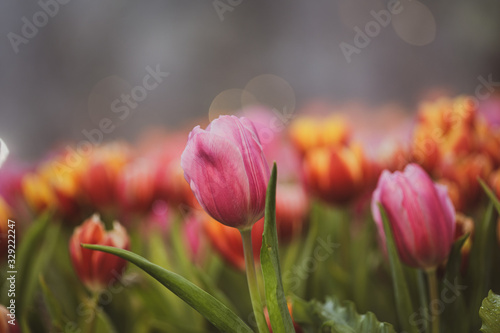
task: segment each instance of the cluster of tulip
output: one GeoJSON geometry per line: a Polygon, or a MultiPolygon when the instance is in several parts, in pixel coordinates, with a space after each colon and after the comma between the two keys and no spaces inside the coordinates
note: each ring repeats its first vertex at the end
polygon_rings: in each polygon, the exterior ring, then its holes
{"type": "MultiPolygon", "coordinates": [[[[402,134],[388,129],[372,128],[371,141],[356,139],[363,136],[347,115],[298,115],[288,128],[275,126],[276,118],[272,111],[262,107],[245,108],[238,116],[220,116],[203,129],[165,134],[154,132],[134,146],[117,142],[96,146],[56,149],[35,166],[28,167],[8,158],[0,171],[0,233],[2,274],[7,271],[7,220],[17,221],[19,284],[24,293],[17,303],[15,326],[0,318],[1,332],[168,332],[239,331],[280,332],[352,331],[359,332],[394,332],[398,327],[408,332],[469,332],[483,326],[484,332],[495,332],[489,313],[500,313],[495,293],[487,297],[488,289],[500,293],[500,220],[494,208],[500,209],[500,101],[493,99],[478,106],[472,98],[462,96],[423,103],[415,119],[401,117],[413,128],[402,134]],[[444,298],[448,284],[464,286],[452,302],[444,298]],[[393,141],[390,150],[386,150],[387,137],[393,141]],[[142,270],[167,287],[167,291],[142,270]],[[278,167],[271,172],[271,160],[278,167]]],[[[5,158],[6,147],[1,141],[0,164],[5,158]]],[[[0,304],[8,305],[7,295],[0,295],[0,304]]]]}

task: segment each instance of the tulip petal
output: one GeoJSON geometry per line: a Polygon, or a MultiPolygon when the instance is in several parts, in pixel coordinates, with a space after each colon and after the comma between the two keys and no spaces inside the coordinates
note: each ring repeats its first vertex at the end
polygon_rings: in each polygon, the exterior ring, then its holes
{"type": "Polygon", "coordinates": [[[240,150],[249,182],[249,203],[254,210],[253,214],[257,216],[262,210],[265,204],[265,195],[270,174],[270,170],[264,155],[261,144],[258,138],[257,132],[252,122],[246,118],[238,118],[234,116],[220,117],[212,122],[207,130],[209,130],[211,134],[215,134],[225,138],[235,143],[240,150]]]}
{"type": "Polygon", "coordinates": [[[252,223],[256,220],[249,221],[248,213],[250,193],[248,177],[246,173],[242,155],[235,144],[224,138],[195,128],[190,136],[186,148],[181,157],[181,165],[185,172],[185,176],[201,206],[216,220],[229,226],[236,227],[244,226],[252,223]]]}

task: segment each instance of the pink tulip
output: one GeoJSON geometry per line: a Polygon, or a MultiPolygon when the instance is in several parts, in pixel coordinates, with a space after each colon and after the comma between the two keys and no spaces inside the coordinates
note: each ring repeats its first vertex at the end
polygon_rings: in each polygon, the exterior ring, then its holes
{"type": "Polygon", "coordinates": [[[264,215],[266,190],[270,175],[270,170],[253,123],[245,118],[238,118],[234,116],[221,116],[215,120],[204,131],[198,125],[190,133],[186,147],[181,157],[181,165],[184,171],[184,175],[198,201],[205,211],[216,220],[228,226],[243,229],[248,228],[264,215]]]}
{"type": "Polygon", "coordinates": [[[425,269],[434,268],[441,263],[448,257],[453,241],[455,229],[455,210],[444,186],[434,183],[422,168],[415,164],[409,164],[404,171],[391,173],[386,170],[382,173],[372,199],[372,212],[382,240],[385,245],[385,235],[381,216],[378,205],[379,202],[386,211],[392,230],[396,246],[401,260],[409,266],[425,269]]]}

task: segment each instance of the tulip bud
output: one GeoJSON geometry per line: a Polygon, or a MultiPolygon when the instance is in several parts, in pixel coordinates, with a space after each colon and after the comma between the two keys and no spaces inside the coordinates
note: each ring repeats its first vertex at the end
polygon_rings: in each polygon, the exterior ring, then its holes
{"type": "Polygon", "coordinates": [[[379,203],[384,207],[393,233],[395,242],[401,261],[410,266],[425,269],[435,268],[448,257],[454,239],[455,227],[455,210],[444,186],[433,183],[431,179],[421,167],[415,164],[408,164],[403,173],[398,171],[391,173],[385,170],[382,174],[372,198],[372,213],[378,228],[380,237],[385,245],[385,236],[382,218],[378,207],[379,203]]]}
{"type": "Polygon", "coordinates": [[[184,175],[198,201],[205,211],[216,220],[228,226],[243,229],[248,228],[258,220],[263,217],[265,205],[266,190],[270,175],[270,170],[253,124],[246,118],[238,118],[234,116],[221,116],[212,122],[204,131],[199,126],[195,127],[189,135],[186,147],[181,157],[181,165],[184,171],[184,175]]]}
{"type": "Polygon", "coordinates": [[[122,249],[129,249],[129,237],[124,227],[119,222],[114,222],[112,231],[106,231],[98,215],[94,214],[92,217],[84,221],[82,225],[76,228],[69,242],[69,247],[71,259],[76,272],[83,284],[89,289],[93,291],[100,291],[116,281],[121,275],[126,267],[127,261],[116,256],[106,253],[82,248],[80,244],[93,244],[111,246],[122,249]]]}
{"type": "Polygon", "coordinates": [[[349,202],[358,197],[365,188],[366,183],[365,174],[366,168],[364,164],[366,163],[361,147],[356,145],[351,145],[350,147],[332,148],[316,148],[307,152],[304,158],[304,168],[305,180],[308,188],[313,194],[327,202],[333,204],[344,204],[349,202]]]}

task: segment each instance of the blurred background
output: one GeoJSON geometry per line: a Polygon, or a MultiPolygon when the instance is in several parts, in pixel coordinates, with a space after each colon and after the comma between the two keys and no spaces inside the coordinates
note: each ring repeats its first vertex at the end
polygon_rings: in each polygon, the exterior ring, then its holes
{"type": "Polygon", "coordinates": [[[177,128],[195,117],[208,120],[210,110],[236,107],[240,104],[258,102],[295,112],[319,100],[334,105],[356,102],[376,108],[391,104],[409,112],[414,111],[420,100],[443,94],[474,94],[481,78],[500,83],[500,2],[494,0],[445,2],[406,0],[385,2],[377,0],[269,1],[233,0],[200,1],[54,0],[35,1],[0,1],[0,29],[3,36],[0,51],[0,135],[6,142],[14,156],[26,160],[35,160],[51,147],[66,141],[78,142],[86,139],[84,132],[99,128],[103,119],[109,119],[103,141],[124,137],[132,140],[152,127],[177,128]]]}

